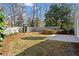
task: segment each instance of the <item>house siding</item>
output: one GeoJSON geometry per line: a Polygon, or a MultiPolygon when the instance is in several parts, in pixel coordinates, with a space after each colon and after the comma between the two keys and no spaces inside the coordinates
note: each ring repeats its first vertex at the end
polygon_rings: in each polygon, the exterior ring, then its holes
{"type": "Polygon", "coordinates": [[[74,22],[75,20],[74,26],[75,30],[75,34],[79,39],[79,4],[76,4],[75,7],[75,19],[74,22]]]}

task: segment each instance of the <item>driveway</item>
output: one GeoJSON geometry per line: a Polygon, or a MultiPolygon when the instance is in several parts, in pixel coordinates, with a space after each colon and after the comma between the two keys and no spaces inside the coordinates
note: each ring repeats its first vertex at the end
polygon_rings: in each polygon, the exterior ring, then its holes
{"type": "Polygon", "coordinates": [[[79,43],[79,38],[75,37],[77,36],[71,35],[61,35],[57,34],[55,35],[51,35],[47,38],[45,39],[50,40],[54,40],[67,42],[74,42],[79,43]]]}

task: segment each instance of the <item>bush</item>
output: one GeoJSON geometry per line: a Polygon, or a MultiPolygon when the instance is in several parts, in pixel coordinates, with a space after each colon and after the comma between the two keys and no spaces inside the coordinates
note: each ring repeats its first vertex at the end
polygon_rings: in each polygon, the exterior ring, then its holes
{"type": "Polygon", "coordinates": [[[5,26],[4,19],[4,15],[2,9],[0,11],[0,41],[3,41],[4,36],[3,31],[4,33],[4,24],[5,26]]]}
{"type": "Polygon", "coordinates": [[[69,32],[70,34],[74,35],[74,29],[70,29],[69,32]]]}
{"type": "Polygon", "coordinates": [[[57,34],[69,34],[74,35],[74,29],[70,29],[69,31],[67,30],[57,30],[57,34]]]}
{"type": "Polygon", "coordinates": [[[45,34],[54,34],[58,31],[55,30],[47,29],[44,30],[40,33],[45,34]]]}
{"type": "Polygon", "coordinates": [[[57,30],[57,34],[62,34],[63,30],[57,30]]]}

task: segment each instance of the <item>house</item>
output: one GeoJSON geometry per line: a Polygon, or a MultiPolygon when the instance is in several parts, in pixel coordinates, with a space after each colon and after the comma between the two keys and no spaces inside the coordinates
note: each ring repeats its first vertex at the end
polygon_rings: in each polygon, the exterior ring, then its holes
{"type": "Polygon", "coordinates": [[[75,17],[74,24],[75,34],[79,39],[79,4],[76,4],[75,7],[75,17]]]}

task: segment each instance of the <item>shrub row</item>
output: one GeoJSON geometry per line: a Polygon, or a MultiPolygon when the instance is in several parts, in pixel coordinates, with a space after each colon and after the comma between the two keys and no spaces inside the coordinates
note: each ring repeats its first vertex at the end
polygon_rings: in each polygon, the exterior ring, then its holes
{"type": "Polygon", "coordinates": [[[46,29],[42,31],[41,34],[48,34],[46,35],[55,34],[70,34],[74,35],[74,30],[70,29],[69,31],[65,30],[56,30],[46,29]]]}
{"type": "Polygon", "coordinates": [[[55,34],[57,31],[56,30],[46,29],[42,31],[41,34],[55,34]]]}

